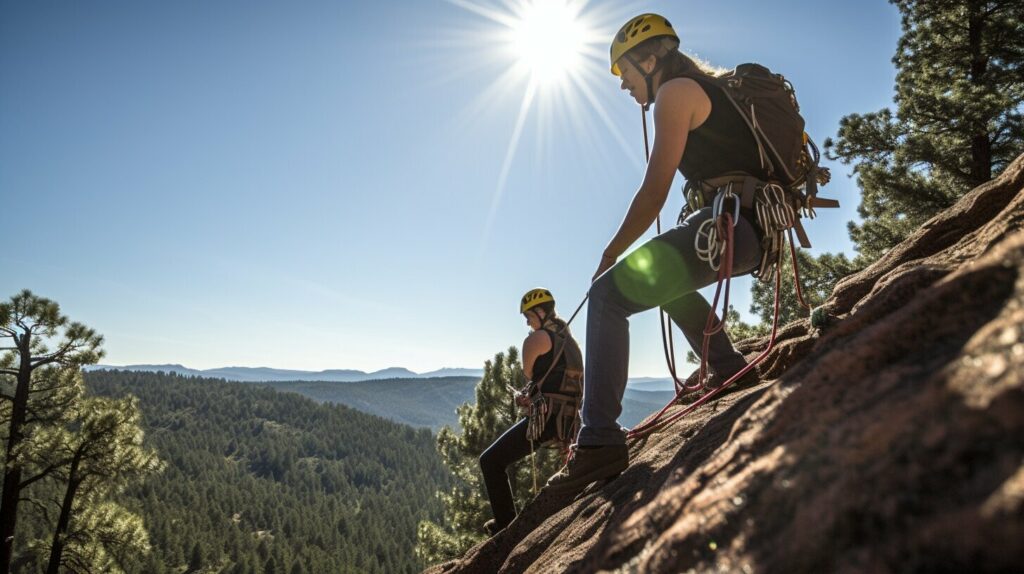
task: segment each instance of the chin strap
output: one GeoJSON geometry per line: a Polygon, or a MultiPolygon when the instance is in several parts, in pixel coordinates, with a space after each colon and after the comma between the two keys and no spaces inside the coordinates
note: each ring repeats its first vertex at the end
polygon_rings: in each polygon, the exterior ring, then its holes
{"type": "Polygon", "coordinates": [[[642,73],[645,81],[647,93],[647,103],[643,104],[642,107],[644,112],[648,111],[650,105],[654,103],[655,99],[655,93],[653,89],[653,80],[654,74],[658,72],[662,67],[662,63],[660,59],[656,59],[656,64],[650,73],[644,73],[638,62],[628,53],[622,55],[632,66],[642,73]]]}

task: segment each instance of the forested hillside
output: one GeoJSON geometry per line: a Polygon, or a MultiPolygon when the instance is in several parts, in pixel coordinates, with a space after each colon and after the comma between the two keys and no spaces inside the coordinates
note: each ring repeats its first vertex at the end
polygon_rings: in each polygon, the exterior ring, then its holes
{"type": "Polygon", "coordinates": [[[418,520],[441,516],[434,494],[447,483],[429,430],[415,429],[336,405],[318,404],[304,397],[264,387],[163,374],[101,371],[87,374],[88,392],[106,396],[138,396],[147,442],[157,449],[167,469],[128,492],[123,503],[143,516],[154,549],[150,556],[128,565],[129,571],[150,573],[196,571],[253,573],[348,572],[413,572],[422,567],[413,554],[418,520]]]}
{"type": "MultiPolygon", "coordinates": [[[[440,377],[423,379],[394,379],[341,383],[322,381],[297,381],[264,383],[278,390],[298,393],[318,401],[344,404],[364,412],[374,414],[402,423],[419,427],[429,427],[436,431],[446,425],[452,427],[458,426],[457,406],[475,400],[475,389],[481,378],[476,377],[440,377]]],[[[619,422],[629,428],[660,408],[675,394],[669,391],[647,391],[627,388],[623,402],[623,411],[619,422]]]]}
{"type": "Polygon", "coordinates": [[[451,425],[457,424],[456,408],[461,404],[471,400],[479,377],[443,377],[424,379],[389,379],[343,383],[327,381],[297,381],[264,383],[278,390],[298,393],[318,401],[343,404],[367,413],[378,415],[398,422],[418,427],[429,427],[435,430],[446,424],[451,425]]]}

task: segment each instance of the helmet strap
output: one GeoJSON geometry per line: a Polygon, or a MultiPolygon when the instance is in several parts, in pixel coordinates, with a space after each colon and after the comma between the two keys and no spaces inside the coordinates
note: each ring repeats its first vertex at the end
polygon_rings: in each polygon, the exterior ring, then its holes
{"type": "Polygon", "coordinates": [[[543,328],[543,320],[538,312],[536,306],[525,311],[524,310],[524,314],[531,314],[535,318],[536,318],[541,327],[538,328],[543,328]]]}
{"type": "Polygon", "coordinates": [[[637,71],[643,75],[645,81],[647,93],[647,102],[642,107],[645,112],[649,109],[650,105],[655,102],[655,94],[653,88],[653,76],[662,68],[662,63],[660,59],[656,58],[656,64],[649,73],[645,73],[637,61],[627,52],[622,55],[637,71]]]}

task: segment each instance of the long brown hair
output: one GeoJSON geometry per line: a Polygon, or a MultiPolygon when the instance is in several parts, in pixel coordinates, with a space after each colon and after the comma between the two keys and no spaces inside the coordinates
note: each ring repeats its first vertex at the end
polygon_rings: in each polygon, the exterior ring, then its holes
{"type": "Polygon", "coordinates": [[[568,334],[566,321],[557,315],[554,302],[549,301],[538,305],[534,308],[545,310],[545,317],[542,322],[543,324],[552,323],[566,334],[568,334]]]}
{"type": "Polygon", "coordinates": [[[719,75],[725,70],[720,70],[703,61],[692,58],[679,50],[679,41],[670,37],[657,37],[646,40],[629,50],[628,54],[638,62],[643,61],[653,55],[657,58],[658,65],[662,72],[660,82],[662,84],[670,79],[683,76],[695,76],[714,77],[719,75]]]}

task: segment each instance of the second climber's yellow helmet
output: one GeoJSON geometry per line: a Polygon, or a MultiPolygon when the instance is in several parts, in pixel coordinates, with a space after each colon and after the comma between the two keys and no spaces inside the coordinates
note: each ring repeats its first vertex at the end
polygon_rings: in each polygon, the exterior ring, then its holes
{"type": "Polygon", "coordinates": [[[671,37],[680,40],[669,21],[661,15],[646,13],[633,18],[624,25],[613,38],[610,48],[611,73],[617,76],[622,74],[617,64],[618,60],[627,52],[646,40],[658,37],[671,37]]]}
{"type": "Polygon", "coordinates": [[[530,309],[546,302],[554,302],[554,298],[549,290],[542,288],[536,288],[530,290],[522,297],[520,305],[520,313],[524,313],[530,309]]]}

